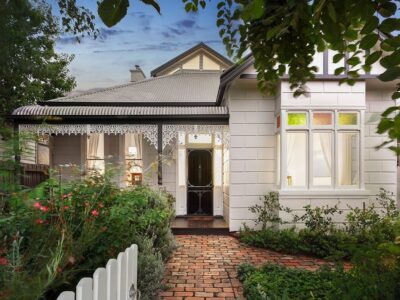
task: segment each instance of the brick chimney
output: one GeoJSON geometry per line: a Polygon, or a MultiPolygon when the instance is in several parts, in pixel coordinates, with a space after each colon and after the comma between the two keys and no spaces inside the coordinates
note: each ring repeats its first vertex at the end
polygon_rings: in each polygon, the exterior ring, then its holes
{"type": "Polygon", "coordinates": [[[135,69],[132,69],[130,70],[131,74],[131,82],[135,82],[140,81],[145,79],[146,77],[144,73],[140,67],[139,65],[135,65],[135,69]]]}

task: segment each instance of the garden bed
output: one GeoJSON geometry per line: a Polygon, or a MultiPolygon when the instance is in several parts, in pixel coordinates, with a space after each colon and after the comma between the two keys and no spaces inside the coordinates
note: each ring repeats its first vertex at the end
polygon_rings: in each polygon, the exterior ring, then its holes
{"type": "Polygon", "coordinates": [[[0,242],[0,298],[21,299],[55,299],[61,291],[73,289],[80,278],[91,275],[96,268],[105,265],[108,259],[116,257],[120,251],[134,243],[139,246],[138,277],[138,286],[144,299],[154,299],[163,287],[161,282],[164,271],[164,264],[174,247],[174,241],[169,225],[173,216],[172,203],[173,199],[169,194],[144,186],[121,190],[113,184],[110,176],[94,175],[85,180],[61,184],[53,174],[50,179],[33,189],[15,192],[5,199],[3,210],[0,215],[0,234],[2,238],[0,242]]]}

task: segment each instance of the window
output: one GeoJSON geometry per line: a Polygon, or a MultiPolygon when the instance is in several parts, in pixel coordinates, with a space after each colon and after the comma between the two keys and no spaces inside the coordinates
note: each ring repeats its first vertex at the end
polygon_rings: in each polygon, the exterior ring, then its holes
{"type": "Polygon", "coordinates": [[[143,171],[142,148],[142,134],[128,133],[124,135],[125,140],[124,153],[125,159],[125,163],[126,181],[128,186],[138,185],[142,183],[143,177],[143,171]]]}
{"type": "Polygon", "coordinates": [[[87,139],[87,167],[89,171],[96,171],[102,173],[104,173],[105,169],[104,152],[104,134],[90,134],[87,139]]]}
{"type": "Polygon", "coordinates": [[[277,178],[276,182],[284,188],[291,189],[352,188],[360,188],[360,145],[361,141],[360,128],[360,111],[325,111],[309,110],[307,111],[282,111],[279,115],[280,121],[276,120],[277,178]]]}

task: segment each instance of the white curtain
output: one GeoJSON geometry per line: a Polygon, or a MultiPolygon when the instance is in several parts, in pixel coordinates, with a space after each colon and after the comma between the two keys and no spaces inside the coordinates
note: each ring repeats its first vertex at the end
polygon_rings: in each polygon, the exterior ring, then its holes
{"type": "Polygon", "coordinates": [[[104,159],[104,135],[102,134],[92,134],[89,136],[88,145],[88,158],[93,159],[104,159]]]}
{"type": "Polygon", "coordinates": [[[306,173],[307,155],[306,151],[307,147],[306,143],[307,141],[307,132],[288,132],[287,137],[287,180],[288,186],[306,186],[306,173]]]}
{"type": "Polygon", "coordinates": [[[332,134],[328,132],[317,132],[313,134],[313,185],[320,186],[327,186],[331,185],[332,179],[331,175],[332,165],[332,143],[331,145],[332,138],[332,134]]]}
{"type": "Polygon", "coordinates": [[[141,172],[143,168],[142,153],[142,148],[143,138],[142,134],[129,133],[125,135],[125,159],[128,160],[127,163],[131,173],[137,173],[141,172]]]}
{"type": "Polygon", "coordinates": [[[338,179],[339,185],[353,185],[358,183],[358,134],[349,132],[343,132],[338,134],[339,138],[338,145],[339,166],[339,170],[338,179]]]}

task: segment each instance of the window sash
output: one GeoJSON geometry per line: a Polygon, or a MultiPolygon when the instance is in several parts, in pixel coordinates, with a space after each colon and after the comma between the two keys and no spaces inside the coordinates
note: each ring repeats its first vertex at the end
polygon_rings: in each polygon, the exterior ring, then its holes
{"type": "Polygon", "coordinates": [[[364,131],[361,125],[364,121],[364,110],[315,110],[307,110],[307,122],[308,126],[305,128],[287,125],[287,119],[288,113],[297,112],[301,113],[305,111],[297,110],[282,110],[276,113],[281,116],[281,126],[280,130],[276,130],[276,139],[281,139],[275,150],[280,152],[276,154],[276,186],[284,190],[324,190],[347,189],[356,190],[364,188],[363,169],[362,163],[363,159],[363,139],[364,131]],[[306,186],[302,187],[296,186],[289,186],[287,180],[288,165],[287,161],[288,157],[288,132],[307,132],[307,147],[306,154],[307,158],[306,169],[306,186]],[[356,172],[354,184],[350,185],[340,185],[338,177],[338,156],[340,155],[338,147],[338,135],[342,132],[353,132],[357,133],[356,168],[354,172],[356,172]],[[314,184],[314,174],[313,165],[315,161],[313,150],[313,134],[327,132],[331,133],[331,164],[330,168],[331,176],[331,185],[320,185],[314,184]],[[320,113],[332,113],[332,125],[326,125],[313,126],[313,113],[320,113]],[[338,126],[338,120],[339,113],[357,113],[357,125],[338,126]]]}

